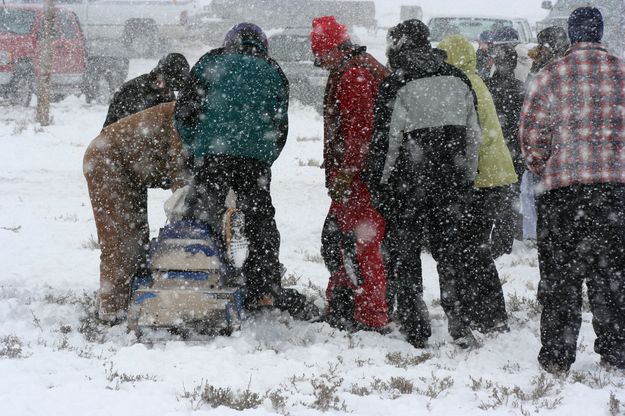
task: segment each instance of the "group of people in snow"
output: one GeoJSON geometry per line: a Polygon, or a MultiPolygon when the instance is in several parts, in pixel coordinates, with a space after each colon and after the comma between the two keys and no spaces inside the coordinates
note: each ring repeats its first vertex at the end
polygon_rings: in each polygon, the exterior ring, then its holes
{"type": "MultiPolygon", "coordinates": [[[[538,252],[541,278],[537,297],[542,305],[540,365],[551,373],[567,372],[574,360],[581,319],[582,285],[586,281],[596,335],[595,349],[606,364],[625,369],[625,242],[622,234],[625,212],[625,63],[609,54],[601,43],[603,24],[601,13],[594,7],[580,7],[570,15],[567,32],[554,26],[538,33],[538,46],[528,52],[533,62],[527,82],[518,79],[518,47],[513,29],[483,36],[480,51],[460,35],[450,35],[433,49],[426,24],[413,18],[389,29],[386,67],[359,46],[352,42],[347,28],[330,15],[313,19],[310,38],[315,64],[329,71],[323,107],[325,184],[332,202],[322,230],[321,253],[330,275],[325,313],[318,319],[340,329],[386,331],[391,320],[398,323],[408,342],[421,349],[431,335],[428,310],[423,298],[421,251],[427,248],[437,264],[442,305],[454,343],[465,348],[479,345],[472,331],[487,333],[509,331],[504,297],[494,258],[510,251],[515,231],[513,202],[522,190],[538,192],[525,202],[536,202],[538,252]]],[[[280,240],[270,193],[271,166],[285,146],[288,130],[289,84],[283,72],[272,58],[265,33],[255,24],[242,23],[229,30],[222,47],[208,52],[190,69],[183,56],[172,53],[134,87],[124,86],[114,97],[105,127],[86,152],[84,166],[101,246],[100,319],[112,322],[124,317],[132,277],[145,268],[148,230],[146,195],[148,187],[177,188],[191,181],[194,190],[187,199],[190,214],[216,226],[223,212],[227,192],[233,190],[244,219],[251,252],[244,265],[248,310],[274,306],[295,314],[310,310],[298,295],[286,297],[281,287],[280,240]],[[179,89],[177,101],[170,93],[179,89]]]]}

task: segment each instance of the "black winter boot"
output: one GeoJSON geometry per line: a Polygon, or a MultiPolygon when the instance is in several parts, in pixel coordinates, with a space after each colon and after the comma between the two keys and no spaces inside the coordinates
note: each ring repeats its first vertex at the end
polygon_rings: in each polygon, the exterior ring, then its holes
{"type": "Polygon", "coordinates": [[[319,317],[320,315],[320,311],[313,302],[308,300],[305,296],[294,289],[281,289],[274,306],[279,309],[288,312],[295,320],[309,321],[319,317]]]}

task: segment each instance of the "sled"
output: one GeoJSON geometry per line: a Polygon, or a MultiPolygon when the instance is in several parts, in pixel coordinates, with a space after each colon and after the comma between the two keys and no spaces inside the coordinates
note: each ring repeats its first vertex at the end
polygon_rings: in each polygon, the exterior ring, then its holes
{"type": "MultiPolygon", "coordinates": [[[[241,272],[228,257],[233,247],[224,247],[221,236],[213,232],[209,226],[201,221],[189,220],[181,220],[170,223],[160,230],[158,237],[151,241],[149,253],[149,275],[136,277],[133,281],[128,314],[128,328],[139,336],[148,330],[156,330],[163,329],[183,335],[190,333],[207,334],[211,335],[230,334],[240,328],[241,323],[246,317],[244,310],[245,290],[241,272]]],[[[241,253],[236,253],[239,257],[239,264],[241,253]]]]}

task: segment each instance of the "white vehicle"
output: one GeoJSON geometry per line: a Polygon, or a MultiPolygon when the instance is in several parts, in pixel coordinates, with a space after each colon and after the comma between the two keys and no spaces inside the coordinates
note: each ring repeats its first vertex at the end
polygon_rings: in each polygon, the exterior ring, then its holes
{"type": "MultiPolygon", "coordinates": [[[[160,44],[183,39],[187,36],[187,24],[190,16],[197,12],[199,7],[194,0],[56,0],[55,3],[73,11],[78,17],[81,22],[87,39],[109,39],[121,42],[131,53],[141,56],[152,56],[157,52],[160,44]]],[[[42,0],[25,0],[31,2],[39,2],[42,0]]]]}
{"type": "Polygon", "coordinates": [[[512,27],[519,33],[519,43],[515,45],[518,56],[518,62],[515,71],[516,78],[524,82],[527,78],[531,65],[531,61],[528,55],[528,45],[535,42],[529,23],[526,18],[494,17],[479,15],[472,16],[466,15],[451,15],[447,16],[439,16],[430,18],[428,22],[431,41],[434,47],[445,38],[450,35],[457,34],[461,35],[471,41],[477,51],[479,38],[481,33],[495,30],[502,27],[512,27]]]}
{"type": "Polygon", "coordinates": [[[461,15],[450,15],[433,17],[427,22],[431,33],[431,41],[437,43],[446,37],[453,34],[459,34],[473,42],[477,42],[481,33],[492,30],[498,27],[513,27],[519,34],[519,41],[526,44],[533,42],[533,37],[528,20],[521,18],[498,17],[461,15]]]}

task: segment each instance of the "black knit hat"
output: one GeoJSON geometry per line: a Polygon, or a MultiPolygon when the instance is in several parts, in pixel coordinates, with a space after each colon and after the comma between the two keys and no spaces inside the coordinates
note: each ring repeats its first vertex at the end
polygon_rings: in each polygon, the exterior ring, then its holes
{"type": "Polygon", "coordinates": [[[538,33],[537,38],[538,44],[548,49],[552,55],[559,57],[563,56],[570,46],[570,43],[566,31],[562,27],[556,26],[551,26],[544,29],[538,33]]]}
{"type": "Polygon", "coordinates": [[[403,48],[405,46],[415,48],[430,48],[431,46],[429,39],[430,35],[429,28],[421,21],[417,19],[411,19],[403,22],[394,27],[389,30],[389,41],[399,49],[403,48]]]}
{"type": "Polygon", "coordinates": [[[592,42],[597,43],[602,41],[604,26],[602,14],[597,8],[591,7],[581,7],[574,10],[571,14],[568,20],[568,32],[571,43],[586,42],[592,42]]]}
{"type": "Polygon", "coordinates": [[[157,67],[152,71],[163,76],[168,86],[172,89],[177,91],[180,90],[186,80],[187,80],[190,68],[189,63],[183,55],[179,53],[170,53],[164,57],[159,61],[157,67]]]}
{"type": "Polygon", "coordinates": [[[519,35],[517,30],[513,28],[508,26],[504,26],[492,32],[491,37],[492,42],[497,43],[515,43],[519,41],[519,35]]]}
{"type": "Polygon", "coordinates": [[[392,70],[398,67],[401,54],[405,51],[411,49],[431,49],[431,45],[429,39],[430,33],[428,28],[422,21],[415,19],[411,19],[400,23],[394,27],[390,28],[387,34],[387,48],[386,53],[388,60],[388,65],[392,70]]]}

